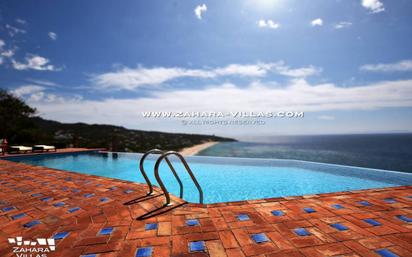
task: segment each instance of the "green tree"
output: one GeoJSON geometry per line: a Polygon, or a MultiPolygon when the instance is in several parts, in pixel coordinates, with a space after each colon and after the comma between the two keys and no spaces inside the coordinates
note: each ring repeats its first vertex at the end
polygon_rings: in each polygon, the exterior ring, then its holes
{"type": "Polygon", "coordinates": [[[30,118],[34,116],[36,112],[36,110],[28,105],[23,101],[5,90],[0,88],[0,138],[5,138],[9,140],[12,144],[19,143],[25,143],[33,141],[33,133],[35,126],[33,122],[30,118]]]}

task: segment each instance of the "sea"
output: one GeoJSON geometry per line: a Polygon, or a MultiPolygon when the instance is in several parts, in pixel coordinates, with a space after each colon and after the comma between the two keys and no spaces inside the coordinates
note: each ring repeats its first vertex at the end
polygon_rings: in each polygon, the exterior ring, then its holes
{"type": "Polygon", "coordinates": [[[219,143],[198,153],[197,155],[206,156],[242,157],[251,158],[290,159],[364,167],[406,172],[412,173],[412,133],[402,133],[397,134],[367,134],[345,135],[322,135],[300,136],[281,136],[249,137],[247,140],[235,142],[219,143]]]}

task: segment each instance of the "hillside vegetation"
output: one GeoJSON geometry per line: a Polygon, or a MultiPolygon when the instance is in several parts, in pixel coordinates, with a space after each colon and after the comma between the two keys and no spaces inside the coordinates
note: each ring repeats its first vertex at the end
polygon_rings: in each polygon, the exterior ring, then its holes
{"type": "Polygon", "coordinates": [[[36,116],[36,110],[28,105],[23,101],[4,90],[0,89],[0,138],[7,138],[10,145],[21,144],[31,145],[34,144],[51,144],[60,148],[71,147],[106,148],[115,151],[143,152],[155,148],[160,148],[166,150],[178,150],[208,141],[236,141],[229,138],[218,137],[213,135],[206,135],[175,133],[156,132],[152,131],[133,130],[118,126],[108,125],[77,123],[71,124],[48,120],[36,116]]]}
{"type": "Polygon", "coordinates": [[[143,152],[155,148],[159,148],[169,150],[178,150],[208,141],[235,141],[232,139],[214,136],[193,134],[171,133],[157,132],[127,129],[123,127],[108,125],[93,125],[82,123],[69,124],[37,118],[33,118],[34,124],[49,137],[46,141],[52,141],[56,144],[64,146],[72,145],[79,147],[102,147],[118,151],[143,152]]]}

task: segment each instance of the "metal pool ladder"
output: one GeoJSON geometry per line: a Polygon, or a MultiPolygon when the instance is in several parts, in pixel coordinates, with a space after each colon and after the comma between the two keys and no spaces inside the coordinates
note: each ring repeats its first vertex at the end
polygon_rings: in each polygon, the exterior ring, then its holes
{"type": "Polygon", "coordinates": [[[197,188],[199,193],[199,203],[203,204],[203,192],[201,187],[193,173],[184,157],[179,153],[175,151],[168,151],[166,152],[159,149],[153,149],[148,151],[141,157],[139,167],[142,174],[149,187],[148,195],[153,195],[153,186],[144,169],[144,162],[147,156],[151,154],[160,154],[160,156],[157,160],[155,164],[154,171],[155,178],[164,194],[166,199],[165,205],[168,206],[172,205],[169,192],[168,191],[159,175],[159,168],[162,161],[165,160],[173,174],[179,184],[180,190],[180,198],[183,198],[183,185],[180,178],[175,170],[173,165],[167,157],[173,155],[177,156],[180,160],[197,188]]]}

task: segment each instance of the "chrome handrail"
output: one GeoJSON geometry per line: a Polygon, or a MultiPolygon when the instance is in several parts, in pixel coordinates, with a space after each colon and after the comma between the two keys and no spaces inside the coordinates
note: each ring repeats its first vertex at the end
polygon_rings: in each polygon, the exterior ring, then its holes
{"type": "MultiPolygon", "coordinates": [[[[144,161],[148,155],[153,154],[162,154],[165,152],[159,149],[153,149],[148,151],[141,157],[139,165],[140,170],[146,182],[149,187],[149,191],[147,195],[153,195],[153,186],[144,169],[144,161]]],[[[166,161],[169,167],[179,184],[180,190],[180,198],[184,197],[183,196],[183,185],[171,162],[166,157],[166,161]]]]}
{"type": "Polygon", "coordinates": [[[155,177],[162,190],[163,191],[166,198],[166,202],[165,205],[171,205],[170,200],[170,196],[168,191],[164,184],[159,175],[159,170],[160,164],[164,158],[168,161],[167,156],[172,155],[176,155],[181,161],[186,169],[199,192],[199,201],[202,205],[203,203],[203,192],[197,180],[189,166],[183,156],[179,153],[175,151],[169,151],[164,153],[160,156],[156,162],[155,167],[155,177]]]}

